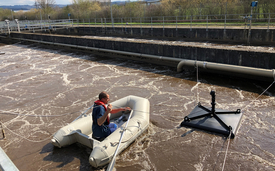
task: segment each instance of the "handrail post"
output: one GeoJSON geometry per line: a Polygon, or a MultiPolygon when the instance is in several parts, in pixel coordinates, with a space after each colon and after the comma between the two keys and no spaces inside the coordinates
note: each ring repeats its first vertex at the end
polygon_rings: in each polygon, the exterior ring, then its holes
{"type": "Polygon", "coordinates": [[[225,20],[224,31],[225,33],[226,27],[226,19],[227,15],[226,17],[227,13],[227,3],[226,1],[225,14],[225,20]]]}
{"type": "Polygon", "coordinates": [[[207,24],[206,31],[208,31],[208,14],[207,17],[207,24]]]}
{"type": "Polygon", "coordinates": [[[163,31],[164,29],[164,15],[163,17],[163,31]]]}
{"type": "Polygon", "coordinates": [[[121,17],[121,21],[122,33],[123,31],[123,19],[121,17]]]}
{"type": "Polygon", "coordinates": [[[192,31],[192,14],[190,17],[190,31],[192,31]]]}
{"type": "Polygon", "coordinates": [[[269,12],[268,25],[267,32],[271,31],[269,30],[270,22],[270,14],[269,12]]]}
{"type": "Polygon", "coordinates": [[[176,32],[177,30],[177,15],[176,17],[176,32]]]}
{"type": "Polygon", "coordinates": [[[152,16],[151,18],[151,36],[153,36],[153,32],[152,23],[152,16]]]}

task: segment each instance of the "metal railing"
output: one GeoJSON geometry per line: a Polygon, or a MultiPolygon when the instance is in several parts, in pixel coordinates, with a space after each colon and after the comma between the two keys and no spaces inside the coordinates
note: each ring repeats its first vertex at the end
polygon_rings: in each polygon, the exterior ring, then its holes
{"type": "Polygon", "coordinates": [[[85,26],[117,27],[124,27],[128,26],[139,27],[161,27],[166,28],[164,27],[185,28],[190,28],[192,31],[192,28],[207,28],[205,29],[212,28],[236,28],[247,29],[250,24],[250,19],[254,28],[262,28],[269,29],[275,26],[275,13],[256,13],[252,15],[248,14],[235,14],[213,15],[207,15],[191,16],[193,15],[185,16],[163,16],[141,17],[129,17],[113,18],[113,23],[111,18],[102,18],[80,19],[74,24],[85,26]],[[262,17],[266,15],[268,17],[262,17]]]}
{"type": "Polygon", "coordinates": [[[210,28],[222,28],[225,30],[229,28],[244,29],[248,29],[250,26],[250,22],[251,20],[252,29],[267,29],[267,30],[275,28],[275,13],[256,13],[252,15],[246,14],[235,14],[213,15],[198,15],[194,16],[190,15],[182,16],[163,16],[141,17],[129,17],[113,18],[113,20],[110,18],[102,18],[80,19],[72,19],[50,20],[30,20],[18,21],[18,24],[14,21],[10,21],[9,25],[5,22],[0,22],[0,33],[8,33],[8,27],[10,31],[31,31],[35,32],[37,30],[53,30],[61,28],[65,28],[77,26],[104,27],[145,27],[151,27],[152,30],[154,27],[171,28],[190,28],[191,31],[194,28],[204,28],[207,30],[210,28]]]}
{"type": "Polygon", "coordinates": [[[18,32],[25,31],[29,31],[34,32],[40,30],[40,31],[53,30],[63,28],[73,27],[75,21],[72,19],[63,19],[61,20],[27,20],[19,21],[17,20],[0,22],[0,33],[9,33],[14,31],[18,32]]]}

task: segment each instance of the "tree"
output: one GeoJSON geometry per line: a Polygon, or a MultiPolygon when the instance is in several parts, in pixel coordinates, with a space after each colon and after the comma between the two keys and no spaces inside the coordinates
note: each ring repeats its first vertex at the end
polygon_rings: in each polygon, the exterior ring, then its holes
{"type": "Polygon", "coordinates": [[[55,4],[55,0],[35,0],[35,4],[34,4],[37,9],[41,9],[42,11],[42,15],[44,15],[46,19],[47,19],[51,11],[52,11],[55,4]]]}
{"type": "Polygon", "coordinates": [[[89,19],[91,15],[96,15],[96,12],[101,10],[101,7],[99,3],[91,0],[73,0],[73,4],[72,5],[74,16],[79,19],[89,19]]]}

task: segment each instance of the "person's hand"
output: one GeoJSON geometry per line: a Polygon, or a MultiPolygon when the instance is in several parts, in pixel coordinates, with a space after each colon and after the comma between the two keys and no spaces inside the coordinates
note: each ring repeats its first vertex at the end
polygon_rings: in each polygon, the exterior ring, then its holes
{"type": "Polygon", "coordinates": [[[108,104],[107,109],[107,110],[109,114],[112,110],[112,105],[110,104],[108,104]]]}
{"type": "Polygon", "coordinates": [[[130,107],[127,107],[123,108],[123,111],[130,111],[132,109],[130,107]]]}

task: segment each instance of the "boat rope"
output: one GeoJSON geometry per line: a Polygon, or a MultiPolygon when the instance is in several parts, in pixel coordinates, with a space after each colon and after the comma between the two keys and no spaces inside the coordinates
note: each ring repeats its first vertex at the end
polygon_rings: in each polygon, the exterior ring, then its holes
{"type": "MultiPolygon", "coordinates": [[[[222,168],[222,171],[224,171],[225,164],[227,156],[229,146],[230,142],[230,138],[232,133],[232,130],[230,130],[230,133],[227,139],[228,139],[228,142],[227,147],[225,152],[225,156],[222,168]]],[[[244,110],[255,101],[261,97],[275,82],[275,79],[260,95],[255,99],[253,100],[246,106],[245,107],[243,110],[244,110]]]]}
{"type": "Polygon", "coordinates": [[[6,129],[17,136],[22,138],[23,139],[27,140],[28,141],[37,143],[45,141],[51,138],[53,135],[50,136],[45,139],[37,141],[36,140],[32,140],[18,134],[11,130],[7,127],[0,121],[1,125],[2,123],[2,126],[6,127],[4,128],[6,129]]]}
{"type": "Polygon", "coordinates": [[[224,171],[225,164],[227,156],[229,146],[230,142],[230,139],[232,131],[230,128],[230,133],[227,139],[228,139],[227,150],[226,148],[225,156],[223,164],[222,171],[224,171]]]}
{"type": "Polygon", "coordinates": [[[193,105],[196,106],[198,104],[199,100],[199,98],[198,87],[200,83],[199,82],[199,78],[198,80],[199,74],[199,69],[197,59],[197,47],[196,49],[196,55],[195,53],[196,59],[195,63],[196,71],[196,80],[197,84],[195,85],[196,87],[196,98],[195,96],[196,100],[196,103],[193,105]]]}
{"type": "MultiPolygon", "coordinates": [[[[0,121],[0,123],[2,126],[3,127],[4,125],[5,129],[6,129],[12,133],[26,140],[31,142],[35,142],[37,143],[45,141],[51,138],[54,134],[53,134],[50,136],[42,140],[38,141],[32,140],[18,134],[11,130],[0,121]]],[[[27,115],[23,114],[9,113],[3,113],[6,114],[21,115],[26,116],[38,117],[37,116],[43,117],[47,117],[51,116],[54,117],[58,116],[62,116],[74,113],[77,113],[75,112],[71,112],[73,113],[69,113],[61,115],[27,115]]],[[[94,106],[92,106],[90,107],[78,117],[78,118],[82,116],[84,114],[92,107],[94,106]]],[[[77,112],[79,112],[78,110],[77,112]]]]}
{"type": "MultiPolygon", "coordinates": [[[[197,76],[196,77],[197,77],[197,87],[196,90],[197,91],[196,94],[197,94],[197,97],[196,97],[196,104],[198,104],[199,101],[199,93],[198,93],[199,80],[198,80],[198,63],[197,63],[197,57],[196,57],[196,72],[197,72],[197,76]]],[[[196,55],[197,56],[197,55],[196,55]]]]}
{"type": "Polygon", "coordinates": [[[6,111],[0,110],[0,114],[15,115],[21,116],[34,117],[59,117],[69,115],[80,112],[81,110],[75,112],[67,113],[59,115],[38,115],[32,114],[34,115],[28,114],[23,114],[17,113],[6,111]]]}
{"type": "Polygon", "coordinates": [[[271,86],[275,83],[275,79],[261,94],[255,99],[251,101],[248,105],[247,105],[242,109],[244,110],[254,102],[260,98],[270,87],[273,87],[271,86]]]}
{"type": "Polygon", "coordinates": [[[2,129],[2,133],[3,139],[7,139],[6,138],[5,132],[3,126],[1,122],[1,121],[0,119],[0,124],[2,129]]]}
{"type": "MultiPolygon", "coordinates": [[[[0,114],[13,115],[23,116],[30,117],[59,117],[69,115],[71,115],[79,112],[83,110],[81,110],[77,111],[63,114],[59,115],[42,115],[28,114],[24,114],[12,112],[8,111],[0,110],[0,114]]],[[[136,110],[132,109],[134,111],[139,112],[148,113],[150,112],[145,112],[140,110],[136,110]]],[[[113,105],[115,107],[122,108],[124,107],[113,105]]],[[[87,109],[84,113],[86,113],[90,108],[91,110],[92,105],[91,107],[87,109]]],[[[98,107],[102,106],[100,105],[96,106],[98,107]]],[[[82,113],[81,115],[83,115],[82,113]]]]}
{"type": "MultiPolygon", "coordinates": [[[[0,110],[0,114],[17,115],[21,116],[34,117],[57,117],[69,115],[79,112],[79,111],[68,113],[60,115],[36,115],[24,114],[16,113],[5,111],[0,110]]],[[[47,138],[38,141],[29,139],[24,136],[20,135],[17,133],[8,128],[4,123],[0,121],[0,123],[2,126],[2,132],[4,132],[4,128],[6,129],[17,136],[22,138],[26,140],[31,142],[35,142],[37,143],[45,141],[51,138],[54,134],[53,134],[47,138]]],[[[76,118],[73,122],[78,119],[83,115],[89,110],[92,108],[94,108],[93,105],[90,107],[84,112],[76,118]]],[[[144,112],[144,111],[137,110],[133,110],[133,111],[144,112]]],[[[101,105],[97,106],[97,107],[101,107],[99,106],[101,105]]],[[[116,106],[114,107],[118,107],[120,106],[116,106]]],[[[146,113],[148,113],[147,111],[146,113]]],[[[92,117],[91,118],[92,120],[92,117]]]]}

